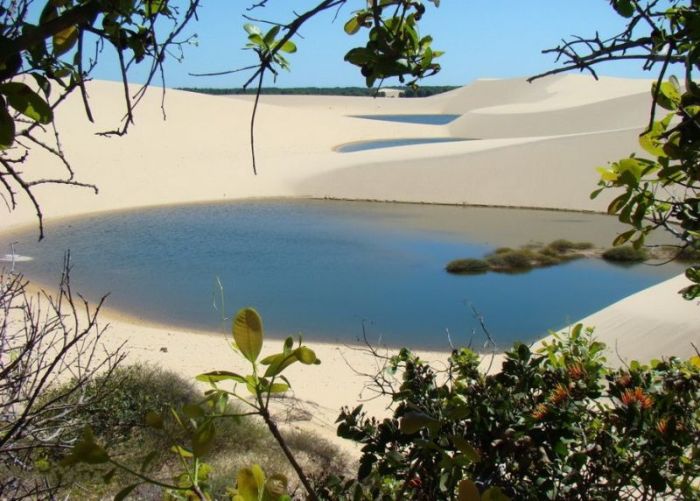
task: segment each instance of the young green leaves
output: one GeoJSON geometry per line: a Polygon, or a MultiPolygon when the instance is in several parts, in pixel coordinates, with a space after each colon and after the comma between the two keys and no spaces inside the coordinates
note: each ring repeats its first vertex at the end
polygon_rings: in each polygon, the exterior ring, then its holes
{"type": "Polygon", "coordinates": [[[283,69],[288,70],[290,65],[288,60],[279,53],[282,52],[290,54],[296,52],[297,48],[295,44],[290,40],[283,41],[277,38],[281,29],[279,25],[273,27],[264,34],[258,26],[248,23],[243,26],[248,35],[248,42],[245,48],[256,52],[262,62],[267,62],[274,74],[274,64],[283,69]]]}
{"type": "MultiPolygon", "coordinates": [[[[368,3],[368,8],[355,12],[352,18],[345,24],[344,29],[347,34],[354,35],[364,28],[370,30],[366,46],[351,49],[345,56],[345,60],[359,67],[369,88],[377,81],[390,77],[398,77],[402,83],[409,77],[409,85],[422,78],[436,74],[441,66],[433,61],[443,53],[432,49],[432,36],[419,37],[418,24],[426,9],[422,2],[402,0],[379,0],[368,3]]],[[[439,7],[439,1],[433,0],[432,3],[439,7]]]]}

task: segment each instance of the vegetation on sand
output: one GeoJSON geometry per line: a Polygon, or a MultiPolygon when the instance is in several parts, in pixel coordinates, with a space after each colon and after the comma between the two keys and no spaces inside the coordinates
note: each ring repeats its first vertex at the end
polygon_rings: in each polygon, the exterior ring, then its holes
{"type": "Polygon", "coordinates": [[[573,242],[566,240],[558,239],[545,246],[529,245],[516,249],[505,247],[497,249],[482,259],[475,259],[471,258],[454,260],[448,263],[445,269],[448,273],[457,274],[478,274],[490,271],[505,273],[519,273],[529,271],[535,268],[551,266],[583,257],[579,251],[592,249],[593,245],[587,242],[573,242]]]}
{"type": "Polygon", "coordinates": [[[602,253],[602,258],[608,261],[624,263],[631,263],[644,261],[649,258],[648,252],[643,248],[636,248],[631,245],[627,245],[623,246],[613,247],[606,250],[602,253]]]}

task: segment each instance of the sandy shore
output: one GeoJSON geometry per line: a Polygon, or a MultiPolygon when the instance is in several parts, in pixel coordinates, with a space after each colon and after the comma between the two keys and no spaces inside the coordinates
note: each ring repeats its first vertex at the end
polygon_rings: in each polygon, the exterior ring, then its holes
{"type": "MultiPolygon", "coordinates": [[[[67,216],[144,206],[275,196],[390,200],[411,202],[494,205],[593,211],[603,211],[613,194],[607,194],[592,202],[588,196],[598,181],[595,167],[639,151],[636,138],[647,117],[650,81],[603,78],[597,83],[587,77],[563,76],[528,84],[523,80],[484,80],[449,93],[421,100],[326,97],[264,96],[260,109],[256,134],[257,177],[252,174],[248,128],[251,110],[251,97],[216,97],[169,90],[166,99],[167,120],[163,120],[158,89],[151,89],[137,113],[136,124],[126,137],[109,139],[94,134],[114,127],[123,114],[120,83],[91,82],[89,92],[97,123],[87,122],[78,95],[68,100],[57,113],[57,125],[63,131],[62,144],[80,180],[100,186],[99,196],[88,190],[59,186],[42,187],[36,191],[47,218],[46,231],[52,232],[52,221],[67,216]],[[340,144],[381,139],[451,137],[471,140],[345,153],[334,151],[340,144]],[[459,118],[445,126],[368,121],[357,114],[460,114],[459,118]]],[[[691,342],[700,340],[696,329],[697,305],[683,301],[676,294],[686,279],[679,277],[627,298],[583,320],[586,325],[595,325],[597,334],[625,359],[691,355],[691,342]]],[[[377,371],[376,360],[355,348],[318,344],[314,346],[324,363],[318,367],[294,367],[289,374],[299,406],[296,421],[333,436],[333,422],[341,405],[353,405],[372,396],[364,387],[366,375],[377,371]]],[[[227,337],[148,325],[107,311],[102,320],[111,323],[109,342],[112,347],[127,341],[131,361],[151,361],[189,377],[213,369],[244,370],[239,359],[227,348],[227,337]]],[[[34,151],[25,169],[35,178],[54,175],[63,168],[43,151],[34,151]]],[[[34,212],[25,199],[17,210],[3,216],[1,231],[36,224],[34,212]]],[[[387,401],[371,400],[364,404],[371,413],[383,414],[387,401]]],[[[425,353],[424,357],[439,364],[447,358],[445,353],[425,353]]]]}

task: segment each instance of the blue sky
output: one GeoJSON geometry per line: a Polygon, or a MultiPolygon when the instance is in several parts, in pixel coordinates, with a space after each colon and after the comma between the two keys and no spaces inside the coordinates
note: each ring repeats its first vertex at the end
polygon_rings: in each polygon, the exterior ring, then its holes
{"type": "MultiPolygon", "coordinates": [[[[440,7],[435,9],[430,3],[422,24],[421,35],[430,34],[434,37],[433,47],[446,52],[440,61],[443,69],[439,75],[423,81],[423,85],[464,85],[478,78],[501,78],[527,76],[555,67],[554,56],[541,54],[542,49],[553,47],[562,39],[574,34],[591,35],[597,30],[602,36],[617,33],[624,24],[622,19],[614,13],[607,0],[588,0],[575,2],[570,0],[442,0],[440,7]]],[[[167,87],[239,87],[250,73],[218,77],[195,77],[188,74],[219,71],[246,66],[255,62],[254,55],[242,49],[247,39],[242,26],[247,21],[241,16],[253,0],[203,0],[198,20],[189,27],[188,34],[198,34],[198,46],[187,47],[184,62],[169,61],[166,67],[167,87]]],[[[276,83],[268,79],[265,84],[286,87],[311,86],[362,86],[365,82],[358,70],[343,61],[343,56],[350,48],[362,44],[362,32],[352,37],[344,33],[343,26],[353,11],[363,4],[365,0],[350,0],[333,22],[334,13],[328,12],[310,21],[302,31],[303,38],[296,38],[298,52],[290,56],[291,72],[282,72],[276,83]]],[[[270,0],[268,8],[254,10],[252,15],[271,21],[283,22],[291,19],[291,6],[302,12],[317,2],[307,0],[270,0]]],[[[650,74],[642,72],[639,63],[617,63],[599,67],[602,75],[652,78],[650,74]]],[[[95,74],[95,78],[118,79],[116,67],[111,64],[103,64],[95,74]]],[[[131,77],[138,83],[142,72],[136,71],[131,77]]],[[[113,59],[107,51],[104,59],[113,59]]]]}

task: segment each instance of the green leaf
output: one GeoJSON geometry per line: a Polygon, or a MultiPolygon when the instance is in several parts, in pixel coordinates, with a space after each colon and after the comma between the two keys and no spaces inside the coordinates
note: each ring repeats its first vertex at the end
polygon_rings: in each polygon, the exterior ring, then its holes
{"type": "Polygon", "coordinates": [[[182,412],[189,418],[193,419],[196,418],[203,417],[205,414],[204,410],[199,406],[195,404],[185,404],[182,408],[182,412]]]}
{"type": "Polygon", "coordinates": [[[357,17],[352,17],[344,26],[344,31],[349,35],[354,35],[360,30],[361,26],[359,22],[357,17]]]}
{"type": "Polygon", "coordinates": [[[79,31],[77,26],[69,26],[69,27],[57,33],[53,37],[53,48],[54,52],[57,56],[65,53],[72,49],[78,39],[79,31]]]}
{"type": "Polygon", "coordinates": [[[15,135],[15,124],[13,119],[8,112],[4,98],[0,97],[0,150],[6,149],[13,144],[15,135]]]}
{"type": "Polygon", "coordinates": [[[613,246],[618,246],[623,244],[629,241],[636,232],[636,231],[637,230],[633,229],[624,232],[618,235],[613,241],[613,246]]]}
{"type": "Polygon", "coordinates": [[[8,104],[22,114],[33,120],[43,124],[49,124],[53,119],[53,113],[47,102],[43,99],[24,83],[16,82],[8,82],[0,85],[0,93],[5,95],[8,104]]]}
{"type": "Polygon", "coordinates": [[[469,479],[464,479],[459,482],[458,486],[458,490],[457,501],[480,501],[481,497],[478,489],[474,482],[469,479]]]}
{"type": "Polygon", "coordinates": [[[480,458],[479,454],[475,448],[463,437],[456,434],[453,438],[453,442],[460,452],[468,459],[472,462],[477,462],[480,458]]]}
{"type": "Polygon", "coordinates": [[[252,308],[244,308],[239,311],[234,319],[232,331],[234,340],[238,348],[246,359],[253,363],[256,361],[262,348],[263,336],[263,332],[262,321],[258,313],[252,308]]]}
{"type": "Polygon", "coordinates": [[[130,493],[137,487],[141,484],[140,483],[136,483],[128,486],[118,492],[114,497],[114,501],[121,501],[127,498],[130,493]]]}
{"type": "Polygon", "coordinates": [[[295,350],[297,359],[302,363],[308,365],[314,364],[317,359],[314,351],[307,347],[301,346],[295,350]]]}
{"type": "Polygon", "coordinates": [[[93,433],[91,427],[86,427],[80,439],[73,448],[69,456],[64,459],[61,463],[65,466],[71,466],[79,463],[96,464],[106,463],[110,460],[108,453],[100,446],[95,442],[93,433]]]}
{"type": "Polygon", "coordinates": [[[240,383],[245,383],[245,378],[238,374],[232,372],[226,371],[214,371],[206,373],[196,376],[196,380],[201,382],[214,383],[226,380],[233,380],[240,383]]]}
{"type": "Polygon", "coordinates": [[[283,393],[289,390],[289,386],[287,384],[281,383],[275,383],[270,386],[268,391],[272,394],[281,393],[283,393]]]}
{"type": "Polygon", "coordinates": [[[613,0],[613,6],[616,11],[622,16],[626,18],[629,18],[633,16],[635,11],[634,3],[630,0],[613,0]]]}
{"type": "Polygon", "coordinates": [[[627,203],[630,195],[628,193],[624,193],[613,200],[609,205],[606,212],[610,215],[613,215],[620,211],[627,203]]]}
{"type": "Polygon", "coordinates": [[[484,491],[481,498],[482,501],[510,501],[511,498],[504,494],[500,487],[492,487],[484,491]]]}
{"type": "Polygon", "coordinates": [[[154,16],[162,12],[167,5],[167,0],[146,0],[146,14],[150,17],[154,16]]]}
{"type": "Polygon", "coordinates": [[[159,429],[163,428],[164,421],[162,416],[158,413],[154,411],[149,411],[145,416],[145,421],[146,425],[152,428],[159,429]]]}
{"type": "Polygon", "coordinates": [[[198,428],[192,438],[192,451],[195,456],[201,457],[209,451],[213,445],[213,439],[215,435],[215,428],[211,420],[208,420],[198,428]]]}
{"type": "Polygon", "coordinates": [[[422,429],[430,426],[439,425],[439,421],[432,417],[422,412],[417,412],[411,411],[403,415],[399,424],[399,428],[401,432],[408,435],[416,433],[422,429]]]}
{"type": "Polygon", "coordinates": [[[679,106],[681,102],[681,94],[679,89],[670,81],[660,83],[660,88],[655,81],[652,86],[652,95],[656,95],[657,89],[658,86],[658,96],[656,96],[656,103],[665,109],[675,111],[679,106]]]}
{"type": "Polygon", "coordinates": [[[283,44],[278,49],[286,53],[294,53],[297,51],[297,47],[294,42],[293,43],[290,39],[283,44]]]}
{"type": "Polygon", "coordinates": [[[176,445],[175,445],[171,447],[171,451],[174,452],[184,459],[191,458],[193,457],[193,454],[189,451],[180,446],[176,445]]]}
{"type": "Polygon", "coordinates": [[[265,34],[264,38],[264,42],[266,46],[271,47],[276,38],[279,33],[280,29],[280,26],[274,26],[265,34]]]}
{"type": "Polygon", "coordinates": [[[257,35],[262,36],[262,32],[259,27],[250,23],[246,23],[245,25],[244,23],[244,30],[250,35],[257,35]]]}
{"type": "Polygon", "coordinates": [[[286,355],[282,353],[267,357],[261,361],[261,364],[269,366],[264,375],[266,377],[272,377],[281,373],[284,369],[298,360],[295,354],[293,353],[286,355]]]}
{"type": "Polygon", "coordinates": [[[140,472],[146,472],[153,461],[158,455],[159,451],[155,450],[147,454],[141,463],[140,472]]]}
{"type": "Polygon", "coordinates": [[[254,465],[250,468],[243,468],[238,472],[237,479],[237,485],[236,487],[239,495],[246,501],[258,501],[260,497],[261,492],[264,487],[264,473],[258,465],[254,465]],[[259,483],[261,472],[262,474],[262,483],[259,483]]]}

